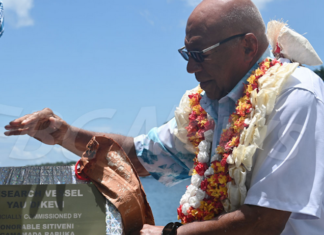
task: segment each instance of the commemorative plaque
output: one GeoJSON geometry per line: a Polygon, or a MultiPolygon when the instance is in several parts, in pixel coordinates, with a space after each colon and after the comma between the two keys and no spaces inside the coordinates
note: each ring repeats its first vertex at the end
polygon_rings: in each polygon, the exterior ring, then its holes
{"type": "Polygon", "coordinates": [[[25,167],[0,167],[0,235],[87,235],[92,234],[123,235],[123,227],[121,215],[116,208],[110,201],[106,200],[92,183],[78,180],[75,176],[74,170],[74,166],[29,166],[25,167]]]}
{"type": "Polygon", "coordinates": [[[93,184],[81,184],[77,185],[71,184],[65,185],[4,185],[0,186],[0,235],[74,235],[105,234],[106,230],[105,215],[105,199],[96,188],[93,184]]]}

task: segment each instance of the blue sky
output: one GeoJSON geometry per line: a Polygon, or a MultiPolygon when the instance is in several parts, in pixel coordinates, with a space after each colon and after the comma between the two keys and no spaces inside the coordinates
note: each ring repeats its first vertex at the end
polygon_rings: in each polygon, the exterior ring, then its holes
{"type": "MultiPolygon", "coordinates": [[[[52,109],[66,121],[79,127],[91,130],[135,136],[163,123],[172,117],[174,110],[185,90],[198,86],[194,76],[186,73],[186,63],[178,54],[177,49],[183,46],[186,19],[200,0],[165,0],[115,1],[99,0],[93,1],[75,0],[3,0],[6,19],[5,32],[0,41],[1,78],[0,97],[0,166],[20,166],[48,162],[76,160],[78,158],[64,151],[58,146],[45,146],[27,136],[21,137],[3,137],[4,126],[11,120],[23,115],[48,107],[52,109]]],[[[323,41],[324,35],[323,18],[324,1],[312,0],[255,0],[266,22],[272,19],[282,19],[288,22],[291,28],[307,37],[323,60],[324,50],[323,41]]]]}

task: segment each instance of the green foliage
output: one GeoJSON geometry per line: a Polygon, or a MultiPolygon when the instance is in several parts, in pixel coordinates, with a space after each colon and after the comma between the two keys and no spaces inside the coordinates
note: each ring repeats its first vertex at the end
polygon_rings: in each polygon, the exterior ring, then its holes
{"type": "Polygon", "coordinates": [[[324,66],[322,66],[318,69],[314,70],[315,73],[322,78],[323,82],[324,80],[324,66]]]}

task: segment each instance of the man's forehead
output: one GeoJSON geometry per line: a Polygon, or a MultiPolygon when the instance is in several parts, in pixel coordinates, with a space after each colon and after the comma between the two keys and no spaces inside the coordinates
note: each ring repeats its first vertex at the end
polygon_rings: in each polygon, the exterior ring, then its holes
{"type": "Polygon", "coordinates": [[[215,28],[209,28],[202,24],[198,25],[198,23],[195,27],[188,25],[187,26],[186,30],[185,45],[188,50],[200,50],[204,49],[212,44],[217,43],[219,32],[220,31],[215,28]]]}
{"type": "Polygon", "coordinates": [[[220,17],[215,15],[211,18],[209,13],[204,9],[202,10],[198,9],[191,14],[188,20],[186,28],[186,33],[185,42],[187,49],[191,50],[196,49],[205,49],[206,46],[210,46],[211,42],[213,44],[218,42],[216,41],[220,39],[219,36],[222,34],[219,32],[223,31],[223,28],[220,17]],[[197,48],[190,48],[195,47],[197,48]]]}
{"type": "Polygon", "coordinates": [[[204,45],[203,46],[204,42],[204,41],[202,36],[197,35],[195,36],[186,36],[185,39],[185,45],[188,50],[200,50],[204,45]]]}

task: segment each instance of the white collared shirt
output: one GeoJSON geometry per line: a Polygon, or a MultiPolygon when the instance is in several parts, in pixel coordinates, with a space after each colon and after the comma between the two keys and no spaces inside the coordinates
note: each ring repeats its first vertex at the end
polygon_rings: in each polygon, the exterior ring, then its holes
{"type": "MultiPolygon", "coordinates": [[[[322,80],[309,69],[299,67],[288,79],[277,99],[274,110],[267,118],[268,132],[263,145],[263,150],[256,150],[253,167],[247,178],[247,185],[248,191],[245,203],[253,205],[292,212],[282,235],[320,235],[324,234],[324,213],[323,209],[324,187],[324,88],[322,80]]],[[[154,178],[167,185],[173,185],[182,180],[189,177],[188,174],[193,165],[193,159],[195,155],[187,151],[173,133],[173,129],[177,126],[173,118],[171,121],[161,127],[152,129],[148,134],[139,136],[134,139],[136,151],[141,163],[151,174],[154,178]]],[[[226,124],[225,120],[219,120],[222,115],[225,117],[234,111],[235,106],[229,105],[220,110],[219,104],[214,106],[210,103],[211,110],[203,103],[206,99],[202,99],[201,104],[210,115],[217,115],[216,122],[222,128],[221,122],[226,124]]],[[[216,126],[213,148],[219,139],[219,133],[216,126]]],[[[237,102],[228,96],[225,103],[231,104],[237,102]]],[[[240,97],[239,89],[235,92],[228,93],[240,97]]]]}
{"type": "Polygon", "coordinates": [[[275,107],[273,111],[267,118],[268,131],[263,146],[263,150],[257,150],[254,156],[254,167],[248,183],[248,191],[245,204],[255,205],[280,210],[292,212],[284,230],[282,235],[320,235],[324,234],[324,209],[323,205],[324,197],[324,88],[323,81],[314,73],[310,69],[299,67],[295,71],[287,80],[280,95],[277,99],[275,107]]]}

